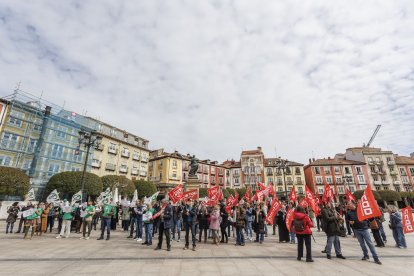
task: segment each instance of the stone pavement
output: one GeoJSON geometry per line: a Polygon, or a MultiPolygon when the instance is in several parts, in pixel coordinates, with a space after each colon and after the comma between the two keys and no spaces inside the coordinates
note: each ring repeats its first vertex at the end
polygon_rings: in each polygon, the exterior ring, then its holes
{"type": "Polygon", "coordinates": [[[40,237],[35,237],[31,240],[23,240],[21,234],[5,234],[5,221],[0,221],[0,275],[154,275],[291,275],[414,275],[413,269],[414,261],[414,234],[406,235],[409,249],[399,249],[394,247],[394,241],[389,229],[387,229],[388,243],[385,248],[376,249],[383,264],[382,266],[374,264],[372,259],[368,262],[361,261],[362,252],[356,239],[351,237],[341,238],[342,251],[347,260],[336,259],[328,260],[320,251],[324,249],[326,238],[323,233],[314,231],[316,243],[312,241],[312,250],[315,263],[300,262],[296,261],[296,245],[277,243],[277,236],[270,235],[262,245],[249,242],[244,247],[234,246],[234,239],[230,238],[229,243],[220,246],[212,245],[210,240],[207,244],[202,243],[198,245],[196,252],[182,250],[183,242],[172,242],[172,252],[167,252],[164,247],[162,251],[153,251],[155,245],[148,247],[126,238],[127,234],[120,230],[113,232],[110,241],[96,241],[99,232],[93,230],[91,240],[79,240],[80,234],[71,234],[69,239],[55,239],[55,234],[45,234],[40,237]]]}

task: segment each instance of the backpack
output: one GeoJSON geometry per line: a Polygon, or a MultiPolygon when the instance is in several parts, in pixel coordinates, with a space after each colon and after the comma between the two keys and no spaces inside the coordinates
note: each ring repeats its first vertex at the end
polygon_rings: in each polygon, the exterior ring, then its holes
{"type": "Polygon", "coordinates": [[[293,221],[293,225],[296,232],[301,232],[305,230],[305,226],[304,225],[303,220],[294,219],[293,221]]]}

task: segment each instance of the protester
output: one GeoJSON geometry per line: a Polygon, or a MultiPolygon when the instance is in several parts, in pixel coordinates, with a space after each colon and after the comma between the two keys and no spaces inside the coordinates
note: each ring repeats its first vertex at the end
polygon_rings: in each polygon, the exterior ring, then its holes
{"type": "Polygon", "coordinates": [[[208,242],[207,241],[207,232],[209,228],[209,224],[208,221],[210,216],[206,207],[205,205],[201,206],[198,212],[198,216],[199,228],[199,237],[198,241],[201,242],[202,235],[204,232],[204,243],[208,242]]]}
{"type": "Polygon", "coordinates": [[[147,208],[144,212],[145,216],[145,220],[143,216],[143,220],[145,227],[145,242],[141,244],[149,246],[152,245],[153,225],[153,221],[152,217],[153,217],[155,211],[151,204],[148,204],[147,208]]]}
{"type": "Polygon", "coordinates": [[[36,235],[41,236],[43,231],[42,230],[42,218],[43,212],[45,208],[45,205],[42,201],[38,206],[37,210],[38,216],[36,218],[36,223],[35,221],[36,227],[35,226],[36,231],[36,235]]]}
{"type": "Polygon", "coordinates": [[[298,251],[297,260],[301,261],[301,259],[303,256],[303,243],[306,247],[306,262],[313,262],[311,250],[311,237],[312,233],[311,229],[313,226],[311,219],[306,215],[305,211],[302,207],[298,206],[294,214],[293,227],[291,231],[296,233],[296,235],[298,242],[298,248],[297,246],[298,251]]]}
{"type": "Polygon", "coordinates": [[[62,205],[61,204],[62,224],[60,234],[55,238],[59,239],[63,236],[65,236],[65,238],[69,238],[70,233],[71,229],[71,225],[73,217],[73,213],[75,210],[75,208],[72,208],[69,204],[69,202],[65,199],[62,205]]]}
{"type": "Polygon", "coordinates": [[[353,203],[349,203],[348,206],[349,211],[348,212],[348,216],[350,223],[354,231],[354,233],[358,241],[363,252],[363,256],[362,260],[364,261],[369,259],[367,245],[374,259],[375,263],[381,264],[378,257],[376,250],[372,241],[368,229],[369,229],[368,220],[359,221],[355,205],[353,203]]]}
{"type": "Polygon", "coordinates": [[[92,226],[95,231],[98,229],[96,227],[99,221],[99,220],[101,213],[101,207],[97,204],[95,204],[95,212],[92,218],[92,226]]]}
{"type": "Polygon", "coordinates": [[[226,230],[226,229],[229,225],[229,221],[228,220],[229,216],[228,213],[225,208],[225,204],[223,203],[222,202],[220,209],[220,213],[221,221],[220,225],[221,233],[221,243],[228,243],[228,238],[229,234],[226,230]]]}
{"type": "Polygon", "coordinates": [[[163,237],[165,233],[167,247],[167,251],[171,251],[171,230],[173,227],[173,212],[171,204],[165,199],[162,200],[162,206],[166,205],[161,211],[160,217],[159,232],[159,239],[158,244],[155,250],[159,250],[162,248],[163,238],[163,237]]]}
{"type": "Polygon", "coordinates": [[[263,210],[261,205],[256,205],[254,210],[253,213],[254,222],[253,224],[254,230],[256,234],[256,238],[254,242],[258,242],[261,244],[262,244],[264,240],[265,228],[265,218],[266,216],[264,210],[263,210]]]}
{"type": "Polygon", "coordinates": [[[290,240],[290,235],[286,225],[286,210],[284,204],[283,207],[278,211],[277,218],[278,227],[279,243],[289,242],[290,240]]]}
{"type": "MultiPolygon", "coordinates": [[[[51,208],[53,208],[52,204],[50,203],[48,203],[44,208],[41,217],[41,232],[39,233],[46,233],[47,231],[47,226],[48,216],[50,212],[51,208]]],[[[44,205],[45,204],[41,205],[44,206],[44,205]]]]}
{"type": "MultiPolygon", "coordinates": [[[[246,205],[246,238],[247,238],[251,241],[252,241],[253,233],[253,209],[248,202],[246,205]]],[[[273,229],[274,231],[274,228],[273,229]]]]}
{"type": "Polygon", "coordinates": [[[388,209],[390,216],[390,227],[392,230],[394,239],[396,243],[396,247],[400,247],[398,248],[403,249],[407,248],[407,246],[405,238],[403,231],[402,219],[400,213],[399,215],[397,207],[393,205],[388,205],[388,209]]]}
{"type": "Polygon", "coordinates": [[[28,210],[31,209],[33,209],[33,214],[30,215],[26,217],[24,234],[24,239],[27,239],[28,234],[30,227],[32,227],[31,231],[31,235],[29,239],[32,239],[34,235],[35,231],[35,230],[37,227],[37,220],[41,215],[41,210],[40,208],[36,208],[36,206],[31,203],[29,203],[28,206],[28,210]]]}
{"type": "Polygon", "coordinates": [[[369,226],[372,232],[374,239],[376,243],[376,247],[384,247],[385,245],[381,237],[379,229],[380,222],[381,218],[379,217],[377,218],[373,218],[369,219],[369,226]]]}
{"type": "Polygon", "coordinates": [[[46,232],[49,227],[49,232],[51,233],[54,226],[55,215],[56,213],[57,207],[56,209],[53,205],[53,203],[51,203],[49,212],[47,218],[46,232]]]}
{"type": "Polygon", "coordinates": [[[335,249],[336,257],[341,259],[345,259],[341,252],[340,243],[338,235],[340,230],[337,216],[335,211],[329,204],[325,204],[321,211],[322,215],[322,230],[326,233],[327,237],[327,242],[325,250],[327,259],[331,259],[331,249],[333,244],[335,249]]]}
{"type": "Polygon", "coordinates": [[[175,233],[177,229],[177,242],[180,242],[181,232],[181,223],[183,206],[179,203],[173,207],[173,224],[172,235],[172,240],[175,240],[175,233]]]}
{"type": "Polygon", "coordinates": [[[83,225],[82,229],[83,235],[80,239],[84,239],[87,240],[90,238],[90,234],[92,229],[92,217],[94,216],[95,212],[95,208],[92,203],[92,201],[88,201],[87,205],[83,211],[85,212],[84,214],[83,221],[82,225],[83,225]],[[88,228],[87,237],[86,234],[86,226],[88,228]]]}
{"type": "Polygon", "coordinates": [[[18,206],[18,202],[14,202],[7,210],[8,216],[6,220],[7,225],[6,228],[6,234],[8,234],[9,232],[9,227],[10,229],[10,233],[13,233],[13,231],[14,223],[16,222],[20,209],[18,206]]]}
{"type": "Polygon", "coordinates": [[[215,244],[218,246],[220,242],[219,239],[220,222],[221,220],[220,211],[220,207],[217,205],[215,205],[213,210],[210,216],[210,223],[209,228],[212,230],[213,244],[215,244]]]}
{"type": "Polygon", "coordinates": [[[121,199],[121,211],[122,227],[125,232],[129,230],[131,216],[130,218],[130,209],[128,205],[127,203],[126,205],[125,199],[123,196],[121,199]]]}
{"type": "Polygon", "coordinates": [[[239,203],[235,212],[236,216],[235,224],[236,230],[236,244],[234,245],[239,245],[244,246],[245,244],[245,240],[243,231],[245,226],[246,212],[243,206],[241,205],[239,203]]]}
{"type": "Polygon", "coordinates": [[[98,240],[102,240],[104,239],[104,235],[105,229],[106,228],[107,233],[107,237],[106,240],[110,240],[111,225],[112,219],[115,214],[115,209],[116,207],[110,203],[105,203],[102,209],[101,222],[101,234],[98,240]]]}
{"type": "Polygon", "coordinates": [[[191,199],[185,206],[184,210],[183,211],[183,220],[185,228],[185,243],[184,250],[189,249],[189,234],[191,231],[192,241],[192,250],[195,251],[196,249],[196,238],[195,225],[197,218],[196,211],[193,206],[193,202],[191,199]]]}
{"type": "Polygon", "coordinates": [[[143,215],[145,207],[141,204],[141,200],[137,200],[136,203],[135,207],[132,208],[132,212],[131,213],[133,218],[133,222],[131,226],[130,237],[131,239],[134,231],[134,226],[136,226],[136,231],[134,237],[138,243],[142,241],[143,225],[143,215]]]}
{"type": "MultiPolygon", "coordinates": [[[[15,233],[20,233],[22,229],[22,227],[24,227],[26,220],[25,216],[24,218],[23,216],[23,212],[29,209],[29,206],[22,206],[21,210],[21,214],[19,224],[18,231],[15,233]]],[[[23,231],[24,233],[24,230],[23,231]]]]}

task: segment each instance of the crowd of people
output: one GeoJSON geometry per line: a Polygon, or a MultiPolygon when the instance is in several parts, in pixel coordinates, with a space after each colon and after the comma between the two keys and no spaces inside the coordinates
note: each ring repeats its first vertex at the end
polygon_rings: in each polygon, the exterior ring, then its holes
{"type": "Polygon", "coordinates": [[[235,237],[235,246],[245,246],[247,241],[262,244],[270,233],[270,225],[273,224],[273,236],[278,228],[278,238],[280,243],[297,243],[297,260],[302,261],[304,248],[306,248],[305,262],[313,262],[312,253],[312,228],[326,232],[326,248],[322,251],[328,259],[332,258],[332,244],[337,258],[346,259],[343,254],[340,241],[341,237],[352,236],[359,242],[363,255],[362,260],[369,260],[369,251],[375,263],[381,264],[376,248],[384,247],[387,242],[387,237],[384,230],[384,212],[388,211],[390,218],[389,224],[397,247],[402,249],[407,248],[400,214],[395,206],[390,205],[386,210],[382,209],[382,216],[362,221],[358,220],[355,202],[350,202],[346,205],[337,205],[326,203],[320,205],[321,212],[315,216],[314,212],[308,207],[298,206],[291,202],[283,202],[272,224],[265,220],[270,206],[270,201],[249,203],[240,202],[229,209],[223,201],[213,206],[206,206],[196,200],[180,201],[174,205],[167,199],[155,202],[146,202],[139,200],[130,203],[123,198],[117,203],[95,204],[91,201],[83,204],[71,204],[66,200],[58,204],[46,204],[42,202],[37,205],[29,202],[24,206],[19,206],[18,201],[8,208],[6,233],[12,233],[19,214],[21,212],[17,233],[24,233],[23,239],[32,239],[35,235],[40,236],[44,233],[52,232],[55,227],[57,231],[57,239],[69,237],[71,232],[82,233],[81,239],[89,240],[92,229],[96,230],[100,220],[100,234],[98,240],[109,240],[112,232],[120,225],[128,238],[140,243],[144,246],[152,246],[154,237],[159,236],[154,250],[161,250],[165,236],[167,251],[171,251],[171,241],[180,242],[184,233],[184,250],[196,250],[197,245],[211,241],[216,246],[229,243],[229,237],[235,237]],[[290,226],[286,223],[289,210],[294,210],[290,226]],[[31,210],[29,215],[22,215],[26,210],[31,210]]]}

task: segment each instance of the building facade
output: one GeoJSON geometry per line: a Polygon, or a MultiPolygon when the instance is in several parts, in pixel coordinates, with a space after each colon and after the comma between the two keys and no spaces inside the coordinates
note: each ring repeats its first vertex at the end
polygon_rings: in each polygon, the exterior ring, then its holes
{"type": "Polygon", "coordinates": [[[311,190],[320,195],[322,195],[326,184],[330,185],[336,196],[341,196],[345,195],[345,188],[348,188],[352,192],[365,189],[367,185],[371,185],[369,175],[366,164],[363,162],[350,160],[326,158],[326,159],[309,160],[309,164],[304,167],[304,169],[306,184],[311,190]]]}
{"type": "Polygon", "coordinates": [[[265,158],[261,147],[257,147],[257,150],[250,150],[242,151],[240,158],[241,168],[242,169],[241,174],[241,186],[246,188],[249,186],[256,191],[258,182],[264,182],[264,168],[265,158]]]}
{"type": "Polygon", "coordinates": [[[403,189],[402,191],[406,191],[409,192],[413,191],[414,185],[414,157],[399,156],[395,156],[395,160],[397,168],[397,171],[401,180],[401,184],[403,189]]]}

